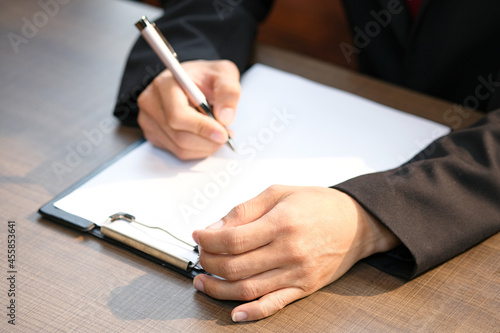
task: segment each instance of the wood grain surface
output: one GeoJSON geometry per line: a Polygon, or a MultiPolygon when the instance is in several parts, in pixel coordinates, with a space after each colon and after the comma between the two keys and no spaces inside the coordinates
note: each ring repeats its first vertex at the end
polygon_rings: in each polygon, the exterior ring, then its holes
{"type": "MultiPolygon", "coordinates": [[[[142,135],[138,129],[121,127],[111,115],[126,56],[137,34],[133,23],[145,13],[152,19],[161,13],[157,9],[128,1],[98,0],[42,1],[4,0],[0,2],[0,256],[1,277],[0,290],[0,332],[357,332],[500,332],[500,234],[495,235],[474,248],[410,282],[385,274],[365,264],[358,264],[339,280],[308,297],[293,303],[272,317],[257,322],[238,324],[231,323],[230,312],[237,302],[219,301],[197,292],[192,286],[192,281],[107,243],[42,219],[37,213],[38,208],[123,149],[142,135]],[[8,221],[15,221],[16,253],[15,268],[16,326],[8,324],[9,289],[7,251],[8,221]],[[39,3],[57,4],[49,14],[39,3]],[[30,30],[28,21],[36,28],[30,30]]],[[[392,106],[446,123],[443,113],[453,106],[448,103],[392,86],[328,64],[268,47],[260,47],[255,60],[275,66],[392,106]]],[[[459,126],[464,126],[479,116],[466,111],[459,126]]]]}

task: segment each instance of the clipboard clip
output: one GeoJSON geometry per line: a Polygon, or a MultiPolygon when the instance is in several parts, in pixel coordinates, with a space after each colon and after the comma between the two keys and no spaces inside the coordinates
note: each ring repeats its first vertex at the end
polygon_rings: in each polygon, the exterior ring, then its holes
{"type": "Polygon", "coordinates": [[[134,215],[120,212],[110,216],[101,226],[101,233],[108,237],[123,243],[142,252],[146,253],[161,260],[187,272],[196,268],[201,269],[199,266],[199,259],[195,262],[186,258],[178,253],[177,254],[172,251],[172,243],[151,238],[145,233],[138,229],[145,228],[158,230],[165,233],[178,242],[182,243],[185,247],[190,248],[196,253],[198,253],[198,245],[194,246],[174,235],[167,230],[159,227],[147,225],[136,220],[134,215]]]}

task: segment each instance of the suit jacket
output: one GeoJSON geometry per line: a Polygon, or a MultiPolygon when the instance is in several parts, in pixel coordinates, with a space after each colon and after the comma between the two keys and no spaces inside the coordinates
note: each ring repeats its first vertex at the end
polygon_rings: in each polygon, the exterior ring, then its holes
{"type": "MultiPolygon", "coordinates": [[[[389,252],[374,255],[365,261],[387,272],[407,278],[412,278],[466,250],[500,230],[500,111],[493,111],[472,127],[452,133],[434,142],[406,164],[396,169],[357,177],[334,187],[349,194],[402,241],[401,246],[389,252]]],[[[482,110],[491,110],[500,106],[500,84],[497,74],[499,69],[500,45],[495,40],[500,34],[500,21],[495,17],[500,11],[500,2],[493,0],[424,0],[418,17],[412,22],[405,3],[398,0],[346,1],[344,5],[353,30],[354,46],[350,51],[358,56],[361,70],[370,75],[448,100],[482,110]]],[[[165,10],[165,15],[156,22],[183,60],[196,59],[229,59],[236,63],[240,71],[244,71],[249,62],[252,45],[258,25],[271,8],[272,0],[169,0],[165,10]]],[[[114,114],[125,124],[136,124],[137,96],[164,67],[143,40],[139,39],[130,54],[124,74],[114,114]]],[[[461,115],[452,112],[444,115],[451,126],[460,119],[461,115]]]]}

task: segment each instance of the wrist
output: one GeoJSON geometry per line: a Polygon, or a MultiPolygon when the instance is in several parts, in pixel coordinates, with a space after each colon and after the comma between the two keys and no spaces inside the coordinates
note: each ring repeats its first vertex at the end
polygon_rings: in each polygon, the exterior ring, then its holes
{"type": "Polygon", "coordinates": [[[365,258],[373,254],[388,251],[398,246],[401,242],[398,237],[366,210],[355,200],[351,198],[353,200],[358,212],[359,238],[360,251],[359,252],[359,259],[365,258]]]}

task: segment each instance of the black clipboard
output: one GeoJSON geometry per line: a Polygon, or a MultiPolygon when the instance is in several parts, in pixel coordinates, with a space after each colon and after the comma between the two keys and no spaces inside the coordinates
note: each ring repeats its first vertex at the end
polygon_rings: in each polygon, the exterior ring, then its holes
{"type": "MultiPolygon", "coordinates": [[[[424,147],[440,136],[448,133],[450,128],[373,102],[260,64],[255,64],[242,77],[242,87],[246,94],[242,94],[239,106],[239,118],[231,127],[239,130],[241,150],[238,161],[246,163],[245,172],[242,164],[236,166],[241,169],[234,176],[235,183],[249,194],[256,195],[272,184],[265,183],[272,179],[272,183],[281,183],[287,185],[300,185],[304,183],[317,186],[329,186],[364,173],[380,171],[395,167],[415,153],[416,143],[424,147]],[[270,166],[266,164],[266,177],[260,177],[252,167],[258,163],[279,163],[270,166]],[[349,113],[335,109],[330,110],[332,100],[349,109],[349,113]],[[309,97],[305,100],[301,94],[291,92],[306,91],[309,97]],[[297,182],[297,174],[311,176],[297,182]],[[261,141],[260,146],[251,145],[257,138],[261,141]],[[304,170],[318,170],[314,172],[304,172],[304,170]],[[330,142],[343,144],[322,144],[330,142]],[[318,144],[320,136],[322,145],[318,144]]],[[[196,263],[187,264],[188,269],[183,269],[157,257],[108,236],[92,222],[66,212],[56,207],[55,203],[144,143],[143,139],[131,145],[120,154],[40,208],[39,212],[48,219],[68,226],[126,248],[131,251],[189,277],[206,272],[196,263]]],[[[232,199],[222,203],[222,197],[217,199],[220,207],[226,209],[251,198],[231,195],[224,197],[232,199]],[[239,202],[235,203],[233,198],[238,198],[239,202]]],[[[135,212],[123,212],[117,216],[122,223],[134,220],[129,216],[135,212]]],[[[226,167],[230,165],[221,154],[218,161],[226,167]]],[[[193,172],[211,178],[209,168],[202,172],[193,172]]],[[[194,246],[193,253],[192,259],[198,257],[194,246]]],[[[104,212],[110,216],[119,212],[104,212]]],[[[102,216],[103,221],[109,216],[102,216]]]]}
{"type": "MultiPolygon", "coordinates": [[[[84,233],[86,233],[117,246],[124,248],[129,251],[187,277],[192,278],[199,274],[207,274],[197,262],[189,262],[176,264],[177,260],[169,260],[167,253],[150,248],[146,251],[142,250],[149,245],[139,241],[127,240],[126,236],[109,227],[116,223],[130,223],[137,222],[132,214],[125,212],[110,212],[110,216],[102,218],[107,220],[105,224],[99,226],[92,222],[79,216],[69,213],[56,207],[55,203],[75,190],[133,150],[145,142],[144,137],[130,145],[124,150],[58,195],[41,207],[38,211],[43,217],[49,220],[84,233]]],[[[198,249],[194,246],[193,250],[197,253],[198,249]]]]}

